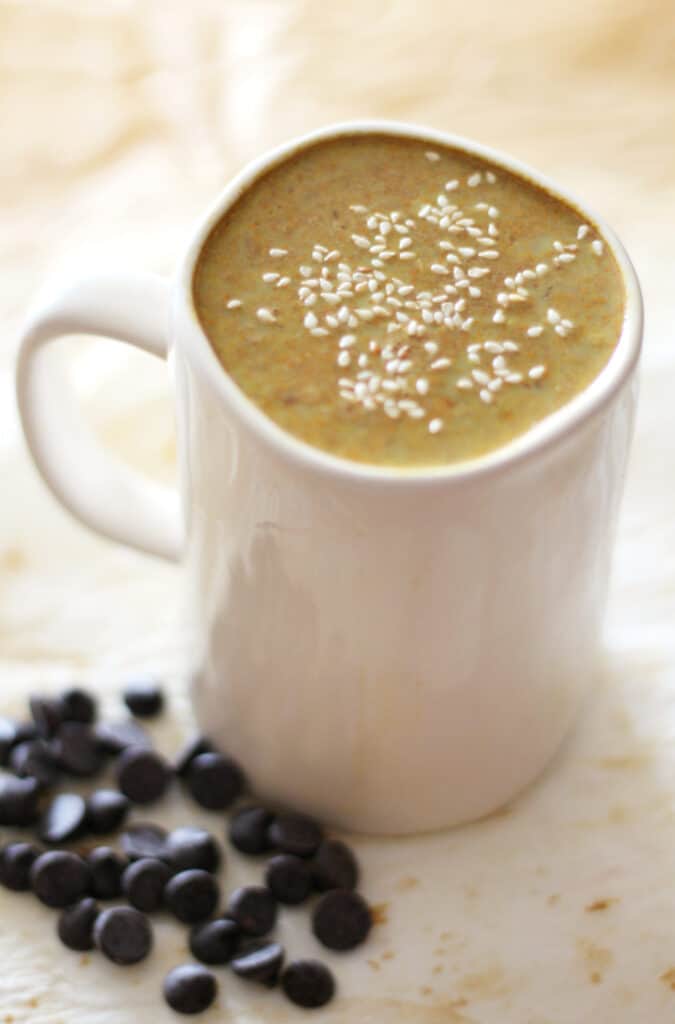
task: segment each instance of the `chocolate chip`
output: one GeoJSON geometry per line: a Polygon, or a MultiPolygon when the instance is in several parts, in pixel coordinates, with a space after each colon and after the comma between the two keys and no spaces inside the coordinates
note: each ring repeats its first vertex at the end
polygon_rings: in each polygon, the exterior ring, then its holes
{"type": "Polygon", "coordinates": [[[192,929],[190,936],[190,949],[194,957],[204,963],[212,965],[219,965],[227,963],[235,953],[240,932],[239,928],[234,921],[226,917],[222,917],[199,925],[192,929]]]}
{"type": "Polygon", "coordinates": [[[277,900],[282,903],[293,905],[303,902],[308,896],[312,888],[312,875],[310,867],[306,860],[297,857],[291,854],[281,854],[274,857],[268,862],[265,875],[265,881],[267,886],[277,900]]]}
{"type": "Polygon", "coordinates": [[[33,824],[38,816],[41,787],[36,778],[18,778],[11,776],[0,778],[0,825],[14,827],[21,827],[33,824]]]}
{"type": "Polygon", "coordinates": [[[212,875],[204,870],[192,869],[177,873],[168,883],[165,890],[165,902],[168,907],[180,921],[191,924],[203,921],[212,915],[217,905],[219,898],[219,889],[218,884],[212,875]]]}
{"type": "Polygon", "coordinates": [[[100,789],[92,793],[87,800],[87,817],[86,821],[87,827],[93,834],[100,835],[108,834],[118,829],[128,814],[130,802],[124,795],[115,790],[100,789]]]}
{"type": "Polygon", "coordinates": [[[118,787],[133,803],[145,805],[156,801],[162,797],[168,787],[171,777],[171,772],[168,765],[160,755],[153,751],[141,748],[133,747],[124,751],[119,757],[116,768],[118,787]]]}
{"type": "Polygon", "coordinates": [[[77,837],[83,830],[86,818],[86,802],[79,794],[62,793],[54,797],[42,816],[38,830],[40,839],[47,844],[59,844],[68,842],[77,837]]]}
{"type": "Polygon", "coordinates": [[[214,975],[205,968],[198,965],[186,964],[175,968],[165,977],[163,991],[166,1002],[175,1012],[192,1015],[203,1012],[213,1004],[217,993],[217,984],[214,975]]]}
{"type": "Polygon", "coordinates": [[[166,845],[166,852],[167,858],[173,868],[178,871],[196,868],[211,872],[217,871],[221,860],[221,853],[218,845],[214,837],[204,829],[193,827],[183,827],[174,830],[169,834],[166,845]]]}
{"type": "Polygon", "coordinates": [[[312,878],[315,888],[320,891],[325,891],[336,888],[347,889],[354,889],[358,881],[358,865],[353,853],[348,846],[339,840],[324,840],[320,845],[311,863],[312,878]]]}
{"type": "Polygon", "coordinates": [[[268,838],[271,846],[284,852],[303,857],[311,857],[316,851],[322,839],[322,829],[315,820],[303,814],[287,813],[276,816],[270,825],[268,831],[268,838]]]}
{"type": "Polygon", "coordinates": [[[67,906],[79,900],[88,890],[90,883],[90,874],[85,862],[77,855],[64,851],[50,851],[39,856],[33,864],[30,873],[31,887],[38,898],[47,906],[59,908],[67,906]]]}
{"type": "Polygon", "coordinates": [[[0,861],[0,883],[10,890],[17,891],[27,891],[30,887],[30,872],[33,864],[41,852],[39,848],[30,843],[22,842],[9,843],[4,849],[0,861]]]}
{"type": "Polygon", "coordinates": [[[183,748],[176,759],[174,767],[175,773],[179,776],[184,776],[194,758],[203,753],[211,752],[213,748],[211,742],[201,734],[198,734],[191,738],[183,748]]]}
{"type": "Polygon", "coordinates": [[[121,836],[120,841],[123,850],[131,861],[143,858],[167,859],[166,845],[167,841],[167,833],[165,829],[152,823],[141,823],[130,826],[121,836]]]}
{"type": "Polygon", "coordinates": [[[94,927],[94,936],[95,944],[106,957],[118,965],[129,965],[137,963],[146,957],[152,948],[153,938],[151,926],[145,915],[133,908],[113,907],[99,914],[94,927]]]}
{"type": "Polygon", "coordinates": [[[277,906],[275,898],[266,887],[248,886],[236,889],[230,896],[227,906],[227,913],[239,926],[248,935],[259,937],[268,933],[274,926],[277,914],[277,906]]]}
{"type": "Polygon", "coordinates": [[[267,835],[268,828],[272,821],[273,816],[268,810],[260,806],[248,806],[237,811],[230,820],[228,833],[230,841],[239,851],[249,855],[256,855],[266,852],[270,847],[267,835]]]}
{"type": "Polygon", "coordinates": [[[324,894],[317,903],[312,916],[312,930],[317,939],[332,950],[342,951],[354,948],[366,939],[372,925],[372,917],[369,907],[358,893],[344,889],[334,889],[324,894]]]}
{"type": "Polygon", "coordinates": [[[242,792],[244,785],[243,775],[238,765],[231,759],[215,752],[208,752],[199,755],[192,760],[187,773],[187,783],[192,796],[199,805],[210,810],[220,810],[229,807],[242,792]]]}
{"type": "Polygon", "coordinates": [[[87,724],[91,724],[95,721],[97,714],[97,706],[95,698],[82,688],[72,687],[61,694],[58,702],[62,720],[87,724]]]}
{"type": "Polygon", "coordinates": [[[18,723],[6,718],[0,718],[0,766],[7,766],[12,748],[21,742],[33,739],[37,737],[37,731],[33,723],[18,723]]]}
{"type": "Polygon", "coordinates": [[[103,754],[100,748],[96,735],[89,725],[74,721],[67,721],[62,725],[53,741],[53,745],[58,763],[61,770],[73,776],[85,778],[90,777],[98,773],[103,765],[103,754]]]}
{"type": "Polygon", "coordinates": [[[144,858],[135,861],[127,867],[122,878],[122,886],[126,897],[130,904],[137,909],[149,913],[156,911],[163,905],[166,885],[171,877],[171,871],[167,864],[155,858],[144,858]]]}
{"type": "Polygon", "coordinates": [[[122,891],[122,877],[128,863],[126,859],[111,847],[102,846],[92,849],[87,858],[87,863],[91,876],[90,890],[94,896],[102,900],[118,898],[122,891]]]}
{"type": "Polygon", "coordinates": [[[259,982],[271,988],[276,984],[283,961],[284,955],[283,947],[276,943],[267,943],[256,949],[250,950],[239,955],[231,961],[231,967],[237,975],[248,980],[259,982]]]}
{"type": "Polygon", "coordinates": [[[124,702],[131,713],[137,717],[148,718],[156,716],[164,709],[164,695],[160,684],[154,678],[148,677],[146,678],[138,678],[131,680],[126,684],[123,695],[124,702]]]}
{"type": "Polygon", "coordinates": [[[93,932],[99,909],[94,899],[86,897],[75,904],[63,910],[58,919],[57,932],[60,939],[65,946],[76,951],[87,951],[92,949],[94,945],[93,932]]]}
{"type": "Polygon", "coordinates": [[[12,750],[10,756],[10,768],[17,775],[23,778],[34,778],[44,787],[50,787],[58,781],[59,775],[59,768],[52,747],[46,740],[39,738],[38,739],[22,742],[16,745],[12,750]]]}
{"type": "Polygon", "coordinates": [[[329,969],[319,961],[311,959],[302,959],[291,962],[285,969],[281,977],[281,985],[284,992],[290,1001],[305,1008],[318,1008],[328,1003],[333,997],[335,990],[335,984],[333,976],[329,969]]]}
{"type": "Polygon", "coordinates": [[[43,739],[50,739],[56,732],[62,721],[60,700],[45,697],[33,696],[29,700],[30,711],[38,733],[43,739]]]}
{"type": "Polygon", "coordinates": [[[151,739],[145,730],[132,719],[127,719],[120,722],[110,723],[100,723],[95,730],[99,745],[104,752],[113,755],[119,754],[130,747],[140,747],[148,749],[152,747],[151,739]]]}

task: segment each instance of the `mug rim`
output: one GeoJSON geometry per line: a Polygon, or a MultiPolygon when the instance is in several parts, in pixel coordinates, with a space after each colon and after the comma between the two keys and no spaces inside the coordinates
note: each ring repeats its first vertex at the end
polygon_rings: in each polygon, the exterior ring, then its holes
{"type": "Polygon", "coordinates": [[[555,446],[580,430],[616,398],[636,368],[641,349],[643,328],[643,302],[638,278],[628,254],[612,228],[575,195],[519,160],[471,139],[413,123],[376,119],[332,123],[284,142],[247,163],[224,188],[199,221],[182,259],[175,279],[174,300],[182,308],[181,329],[171,341],[182,351],[186,351],[243,423],[282,456],[305,469],[322,472],[348,480],[399,486],[457,483],[498,474],[555,446]],[[194,303],[193,282],[197,261],[207,237],[225,212],[265,173],[315,143],[330,139],[371,134],[385,134],[453,148],[480,158],[523,178],[576,210],[595,227],[611,251],[620,269],[625,296],[624,316],[620,335],[608,361],[597,376],[568,402],[507,443],[475,458],[432,466],[393,467],[354,461],[311,445],[281,427],[255,404],[221,365],[200,322],[194,303]]]}

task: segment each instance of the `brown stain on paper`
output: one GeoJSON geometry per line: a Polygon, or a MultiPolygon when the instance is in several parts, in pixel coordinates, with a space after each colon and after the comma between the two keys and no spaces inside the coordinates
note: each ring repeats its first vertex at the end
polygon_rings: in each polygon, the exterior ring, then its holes
{"type": "Polygon", "coordinates": [[[610,949],[599,946],[588,940],[579,940],[578,945],[579,952],[584,960],[589,980],[593,984],[600,984],[604,979],[606,973],[612,965],[614,961],[614,956],[610,949]]]}

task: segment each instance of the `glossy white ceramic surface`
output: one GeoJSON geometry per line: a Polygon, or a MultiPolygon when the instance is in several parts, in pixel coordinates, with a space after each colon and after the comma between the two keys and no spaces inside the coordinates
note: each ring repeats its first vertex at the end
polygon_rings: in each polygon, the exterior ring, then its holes
{"type": "Polygon", "coordinates": [[[78,427],[79,458],[71,460],[63,423],[54,414],[41,361],[45,342],[74,329],[112,335],[159,353],[166,342],[166,297],[157,282],[144,288],[96,281],[69,288],[37,312],[27,329],[19,367],[19,398],[28,444],[53,490],[75,514],[100,531],[155,553],[176,556],[183,532],[187,615],[191,627],[195,705],[203,729],[243,762],[258,794],[359,831],[397,833],[427,830],[479,817],[505,802],[537,775],[559,745],[592,678],[606,594],[614,530],[632,427],[643,314],[637,281],[626,255],[611,231],[579,203],[528,169],[481,146],[417,127],[367,122],[334,126],[283,147],[250,166],[229,186],[196,232],[174,284],[168,339],[175,363],[183,519],[116,466],[106,477],[78,427]],[[207,231],[233,200],[266,168],[317,138],[378,129],[460,147],[524,175],[570,201],[604,234],[623,271],[628,307],[622,337],[607,367],[585,392],[518,440],[482,459],[445,469],[398,473],[339,460],[297,441],[263,416],[222,371],[196,319],[190,297],[193,266],[207,231]]]}

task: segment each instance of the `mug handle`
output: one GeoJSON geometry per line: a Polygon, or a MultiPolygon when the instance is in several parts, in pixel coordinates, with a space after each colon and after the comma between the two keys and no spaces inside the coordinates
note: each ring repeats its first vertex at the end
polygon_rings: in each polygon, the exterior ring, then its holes
{"type": "Polygon", "coordinates": [[[169,285],[160,275],[112,273],[87,277],[68,283],[44,300],[29,319],[21,340],[16,370],[16,388],[19,412],[28,446],[39,471],[56,498],[86,526],[112,540],[172,561],[180,560],[183,529],[178,491],[150,480],[104,450],[84,422],[70,389],[56,382],[48,344],[68,334],[83,333],[119,340],[165,360],[168,353],[169,285]]]}

